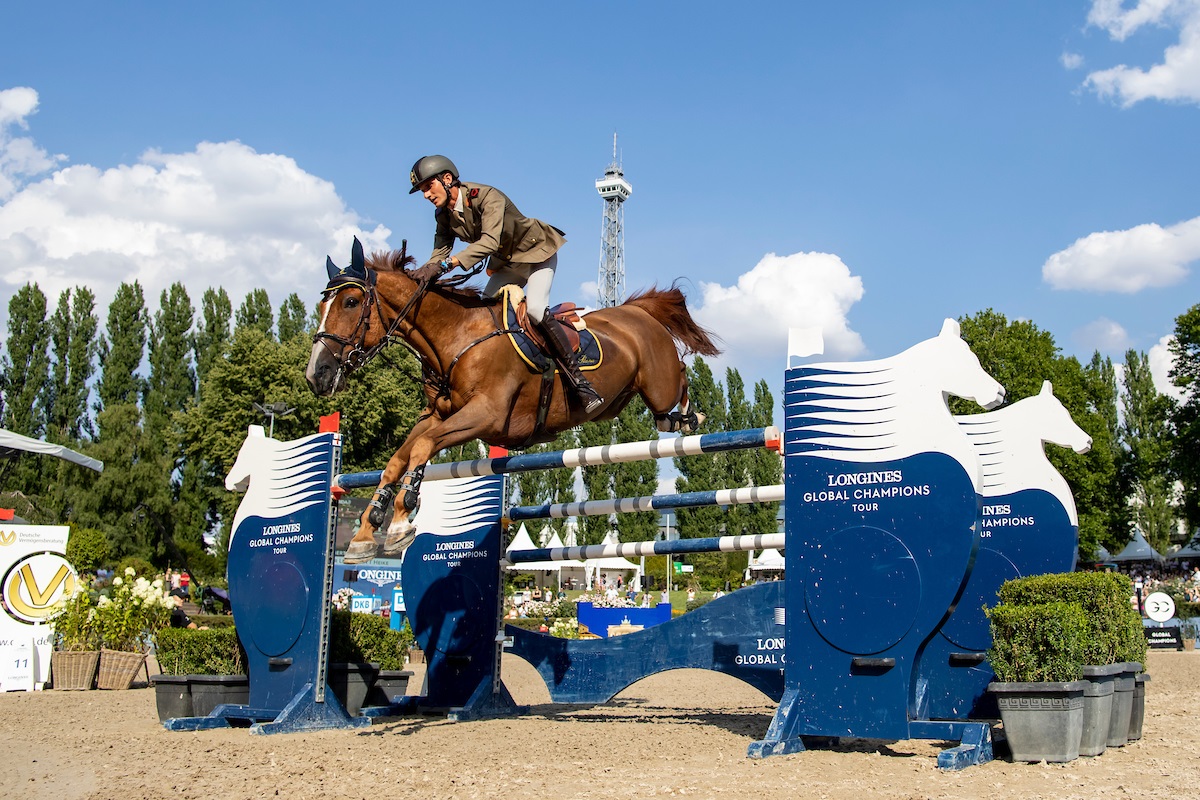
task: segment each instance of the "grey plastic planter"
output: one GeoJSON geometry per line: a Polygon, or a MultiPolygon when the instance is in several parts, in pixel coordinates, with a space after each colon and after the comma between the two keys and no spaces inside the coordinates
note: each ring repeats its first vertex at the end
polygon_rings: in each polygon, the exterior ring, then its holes
{"type": "Polygon", "coordinates": [[[1144,719],[1146,682],[1150,680],[1150,675],[1146,673],[1139,673],[1135,679],[1135,687],[1133,698],[1129,731],[1129,741],[1137,741],[1141,739],[1144,719]]]}
{"type": "Polygon", "coordinates": [[[1112,708],[1116,676],[1124,671],[1124,663],[1098,666],[1083,666],[1083,679],[1087,684],[1084,694],[1083,729],[1079,752],[1081,756],[1096,756],[1105,752],[1112,715],[1112,708]]]}
{"type": "Polygon", "coordinates": [[[196,675],[183,676],[189,679],[192,703],[192,717],[208,716],[218,705],[225,704],[244,705],[249,702],[249,678],[245,675],[196,675]]]}
{"type": "Polygon", "coordinates": [[[164,675],[160,674],[152,677],[151,682],[155,688],[156,705],[159,721],[164,722],[168,719],[189,717],[194,716],[189,680],[189,675],[164,675]]]}
{"type": "Polygon", "coordinates": [[[379,671],[377,663],[330,663],[326,683],[351,717],[358,715],[370,690],[374,684],[379,671]]]}
{"type": "Polygon", "coordinates": [[[987,688],[996,696],[1008,744],[1014,761],[1030,761],[1067,762],[1079,757],[1083,726],[1084,691],[1088,684],[1084,681],[1065,682],[992,682],[987,688]]]}
{"type": "Polygon", "coordinates": [[[407,694],[409,681],[414,672],[406,670],[380,670],[374,684],[366,698],[365,705],[370,706],[386,706],[391,704],[393,698],[407,694]]]}
{"type": "Polygon", "coordinates": [[[1123,662],[1123,671],[1116,676],[1111,720],[1106,744],[1110,747],[1122,747],[1129,741],[1130,724],[1136,680],[1136,676],[1142,669],[1140,662],[1123,662]]]}

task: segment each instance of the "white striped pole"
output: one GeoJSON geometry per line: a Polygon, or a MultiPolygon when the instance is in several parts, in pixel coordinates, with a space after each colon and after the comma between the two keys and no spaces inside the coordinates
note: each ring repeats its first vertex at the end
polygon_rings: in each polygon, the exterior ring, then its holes
{"type": "Polygon", "coordinates": [[[702,552],[732,552],[784,547],[785,533],[717,537],[663,541],[650,541],[555,548],[547,548],[513,551],[508,552],[501,561],[502,566],[543,561],[585,560],[598,558],[647,556],[702,552]]]}
{"type": "Polygon", "coordinates": [[[515,506],[510,508],[505,516],[512,521],[580,516],[594,516],[610,514],[707,506],[721,506],[782,501],[785,496],[785,487],[781,485],[766,486],[625,498],[532,506],[515,506]]]}

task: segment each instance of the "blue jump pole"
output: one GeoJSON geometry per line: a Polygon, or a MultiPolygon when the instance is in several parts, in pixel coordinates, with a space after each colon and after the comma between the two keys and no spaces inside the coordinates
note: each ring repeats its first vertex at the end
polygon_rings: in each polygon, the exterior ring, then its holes
{"type": "MultiPolygon", "coordinates": [[[[427,465],[423,480],[430,481],[526,472],[557,468],[569,468],[601,464],[610,464],[766,447],[780,451],[780,433],[776,426],[740,431],[706,434],[541,453],[526,453],[495,458],[427,465]]],[[[377,487],[382,476],[382,471],[338,475],[333,486],[344,489],[377,487]]]]}

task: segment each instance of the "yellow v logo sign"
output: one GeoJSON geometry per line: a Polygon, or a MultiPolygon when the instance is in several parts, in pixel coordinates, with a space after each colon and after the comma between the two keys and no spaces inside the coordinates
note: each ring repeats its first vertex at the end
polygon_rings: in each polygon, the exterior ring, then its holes
{"type": "Polygon", "coordinates": [[[38,586],[31,565],[26,564],[20,569],[19,574],[34,606],[43,607],[49,605],[49,600],[70,576],[70,571],[65,565],[61,565],[56,574],[52,577],[44,591],[38,586]]]}
{"type": "Polygon", "coordinates": [[[76,583],[74,569],[59,555],[51,553],[41,553],[27,558],[10,571],[3,586],[3,598],[11,615],[25,622],[36,623],[44,622],[54,604],[59,598],[68,597],[74,594],[76,583]],[[39,583],[39,573],[44,580],[39,583]]]}

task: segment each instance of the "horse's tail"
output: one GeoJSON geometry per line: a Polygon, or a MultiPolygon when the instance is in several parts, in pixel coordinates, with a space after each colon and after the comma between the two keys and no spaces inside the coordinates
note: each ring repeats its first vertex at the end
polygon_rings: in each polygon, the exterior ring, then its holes
{"type": "Polygon", "coordinates": [[[661,290],[655,287],[636,293],[627,299],[624,304],[641,308],[667,329],[675,341],[683,347],[684,355],[693,354],[708,356],[718,356],[721,351],[716,342],[720,340],[694,321],[687,308],[686,297],[675,282],[669,289],[661,290]]]}

